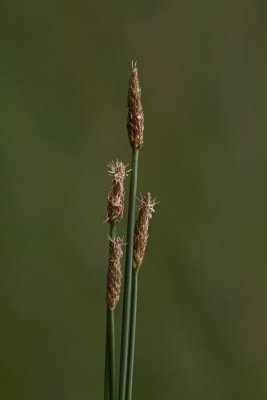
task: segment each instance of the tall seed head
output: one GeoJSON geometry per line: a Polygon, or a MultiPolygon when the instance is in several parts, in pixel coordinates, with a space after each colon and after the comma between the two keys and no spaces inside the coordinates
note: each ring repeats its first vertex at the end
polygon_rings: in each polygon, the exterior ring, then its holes
{"type": "Polygon", "coordinates": [[[135,63],[132,66],[132,71],[129,83],[128,96],[128,113],[127,126],[129,139],[131,147],[137,149],[141,148],[143,144],[144,140],[144,116],[142,108],[141,99],[141,89],[139,80],[138,75],[138,70],[135,63]]]}
{"type": "Polygon", "coordinates": [[[121,162],[117,161],[115,162],[113,161],[108,165],[109,169],[109,173],[112,177],[112,188],[108,196],[108,198],[106,222],[112,223],[113,222],[117,223],[123,218],[124,208],[124,203],[125,193],[124,182],[127,175],[126,166],[121,162]]]}
{"type": "Polygon", "coordinates": [[[119,301],[121,288],[121,281],[122,277],[121,266],[121,258],[123,254],[121,247],[122,245],[122,240],[118,237],[111,241],[109,251],[109,262],[107,276],[106,300],[107,305],[110,309],[114,309],[119,301]]]}
{"type": "Polygon", "coordinates": [[[154,212],[155,200],[153,200],[149,191],[145,196],[141,198],[140,202],[140,206],[139,215],[135,227],[134,241],[133,256],[133,269],[139,269],[143,261],[146,247],[148,238],[148,232],[150,219],[151,219],[154,212]]]}

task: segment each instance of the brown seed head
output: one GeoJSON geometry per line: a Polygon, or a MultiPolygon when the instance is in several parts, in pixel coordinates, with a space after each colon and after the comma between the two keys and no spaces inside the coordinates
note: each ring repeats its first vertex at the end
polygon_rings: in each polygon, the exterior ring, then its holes
{"type": "Polygon", "coordinates": [[[109,222],[110,223],[114,222],[116,223],[120,221],[123,217],[124,209],[124,199],[125,195],[124,182],[127,175],[126,166],[121,162],[117,161],[115,162],[113,161],[108,165],[109,169],[109,173],[112,177],[112,188],[108,196],[107,213],[105,222],[109,222]]]}
{"type": "Polygon", "coordinates": [[[146,247],[148,238],[149,223],[155,210],[154,211],[155,200],[153,200],[149,191],[145,196],[141,198],[140,202],[140,206],[139,215],[135,227],[134,241],[133,258],[133,268],[138,269],[141,265],[143,261],[146,247]]]}
{"type": "Polygon", "coordinates": [[[118,237],[111,241],[109,251],[109,262],[107,276],[106,300],[107,305],[110,309],[114,309],[119,301],[121,288],[121,280],[122,276],[121,267],[121,258],[123,254],[121,247],[122,245],[122,240],[118,237]]]}
{"type": "Polygon", "coordinates": [[[134,62],[132,66],[132,71],[129,83],[128,96],[128,113],[127,126],[129,139],[131,147],[137,149],[141,148],[143,144],[144,140],[144,116],[142,108],[141,99],[141,89],[138,76],[138,70],[134,62]]]}

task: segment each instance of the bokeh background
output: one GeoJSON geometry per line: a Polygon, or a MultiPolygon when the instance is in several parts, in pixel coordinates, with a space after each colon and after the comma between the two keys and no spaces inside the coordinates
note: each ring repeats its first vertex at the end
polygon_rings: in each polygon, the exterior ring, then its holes
{"type": "MultiPolygon", "coordinates": [[[[126,97],[132,59],[138,60],[145,113],[145,144],[140,156],[139,192],[149,190],[161,201],[152,222],[150,240],[140,277],[140,288],[134,393],[134,399],[224,400],[229,399],[265,400],[267,396],[266,242],[267,204],[266,174],[267,124],[267,30],[266,26],[267,2],[254,0],[232,1],[185,0],[177,1],[77,1],[1,1],[0,23],[0,79],[1,83],[0,132],[1,193],[0,198],[0,319],[0,400],[82,400],[103,398],[103,377],[105,326],[105,286],[108,226],[104,224],[107,193],[111,185],[106,166],[111,159],[120,159],[129,164],[131,158],[126,129],[126,97]]],[[[119,333],[121,304],[116,315],[119,333]]],[[[125,221],[120,227],[120,235],[125,234],[125,221]]]]}

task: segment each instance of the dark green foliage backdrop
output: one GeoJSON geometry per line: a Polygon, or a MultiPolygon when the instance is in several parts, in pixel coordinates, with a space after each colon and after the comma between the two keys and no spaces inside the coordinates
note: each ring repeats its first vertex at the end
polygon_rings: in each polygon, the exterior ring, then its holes
{"type": "MultiPolygon", "coordinates": [[[[145,145],[141,153],[139,191],[151,190],[161,201],[152,223],[149,247],[141,273],[134,399],[224,400],[239,399],[263,400],[267,398],[266,240],[267,204],[266,174],[267,82],[266,23],[267,3],[263,1],[134,1],[75,1],[5,0],[1,2],[0,23],[0,84],[0,135],[1,191],[0,202],[0,319],[1,317],[0,400],[81,400],[102,398],[105,324],[105,285],[108,227],[103,224],[109,180],[106,175],[106,165],[112,158],[130,162],[130,151],[125,127],[127,87],[131,60],[137,58],[140,69],[145,117],[145,145]]],[[[122,235],[125,231],[125,223],[119,228],[122,235]]]]}

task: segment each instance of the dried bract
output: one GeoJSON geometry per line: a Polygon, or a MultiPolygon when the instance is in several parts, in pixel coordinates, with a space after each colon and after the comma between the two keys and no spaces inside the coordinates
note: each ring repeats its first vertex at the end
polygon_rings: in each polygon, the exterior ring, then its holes
{"type": "Polygon", "coordinates": [[[141,148],[143,144],[144,140],[144,116],[142,108],[141,99],[141,89],[139,80],[138,75],[138,70],[135,63],[132,65],[132,71],[129,83],[128,96],[128,113],[127,126],[129,139],[131,147],[137,149],[141,148]]]}

